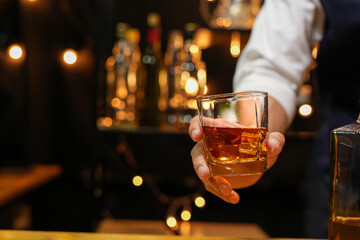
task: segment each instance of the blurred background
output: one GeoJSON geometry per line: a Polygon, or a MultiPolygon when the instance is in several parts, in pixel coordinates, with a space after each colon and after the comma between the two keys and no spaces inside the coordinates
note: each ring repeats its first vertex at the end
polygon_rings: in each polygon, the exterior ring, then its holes
{"type": "Polygon", "coordinates": [[[224,0],[220,1],[196,0],[168,1],[160,0],[0,0],[0,199],[0,228],[71,231],[98,231],[104,219],[160,220],[172,234],[179,234],[178,223],[187,221],[255,223],[270,237],[302,237],[302,216],[301,185],[311,153],[317,123],[316,46],[314,46],[314,60],[304,78],[304,86],[300,89],[298,101],[299,112],[286,135],[287,143],[278,163],[254,187],[238,190],[242,199],[238,205],[228,204],[206,192],[196,176],[191,163],[190,152],[194,144],[186,133],[189,121],[196,113],[195,97],[200,94],[232,92],[232,78],[237,60],[251,33],[252,24],[263,2],[259,1],[224,0]],[[175,222],[168,222],[170,216],[175,218],[175,222]]]}

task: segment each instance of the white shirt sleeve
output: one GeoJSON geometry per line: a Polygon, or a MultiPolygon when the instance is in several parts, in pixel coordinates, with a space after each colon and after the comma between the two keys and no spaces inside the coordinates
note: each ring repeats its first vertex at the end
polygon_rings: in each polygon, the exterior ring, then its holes
{"type": "Polygon", "coordinates": [[[265,91],[282,105],[289,119],[288,124],[290,124],[295,114],[297,92],[302,83],[304,74],[311,60],[311,51],[314,42],[321,40],[323,33],[323,29],[325,17],[320,0],[266,0],[256,20],[249,40],[238,61],[234,75],[233,84],[235,92],[244,91],[265,91]]]}

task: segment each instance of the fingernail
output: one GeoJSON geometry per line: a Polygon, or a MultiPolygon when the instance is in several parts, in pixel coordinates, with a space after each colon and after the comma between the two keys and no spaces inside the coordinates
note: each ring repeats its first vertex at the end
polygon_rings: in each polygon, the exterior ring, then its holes
{"type": "Polygon", "coordinates": [[[198,167],[198,174],[200,178],[203,178],[204,174],[204,168],[202,165],[198,167]]]}
{"type": "Polygon", "coordinates": [[[229,190],[228,186],[224,184],[220,184],[219,187],[219,188],[221,192],[221,193],[226,194],[228,194],[228,190],[229,190]]]}
{"type": "Polygon", "coordinates": [[[276,147],[274,146],[278,145],[277,141],[274,139],[272,139],[270,140],[271,144],[270,143],[271,148],[270,151],[273,152],[274,152],[276,147]]]}
{"type": "Polygon", "coordinates": [[[236,196],[232,195],[230,198],[230,199],[232,203],[236,203],[238,200],[236,196]]]}
{"type": "Polygon", "coordinates": [[[193,139],[194,138],[195,138],[198,133],[198,130],[196,129],[194,129],[191,134],[193,139]]]}

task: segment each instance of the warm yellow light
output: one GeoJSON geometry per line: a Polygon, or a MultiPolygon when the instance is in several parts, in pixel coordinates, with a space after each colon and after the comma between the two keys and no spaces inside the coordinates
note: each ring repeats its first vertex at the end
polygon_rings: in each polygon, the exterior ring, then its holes
{"type": "Polygon", "coordinates": [[[114,65],[116,61],[114,56],[111,56],[106,60],[105,65],[106,70],[110,71],[114,69],[114,65]]]}
{"type": "Polygon", "coordinates": [[[132,112],[128,112],[126,115],[126,117],[129,122],[133,122],[135,119],[135,114],[132,112]]]}
{"type": "Polygon", "coordinates": [[[129,91],[134,93],[136,91],[137,87],[137,82],[136,69],[135,72],[132,68],[131,71],[129,68],[128,76],[127,80],[128,86],[129,91]]]}
{"type": "Polygon", "coordinates": [[[171,228],[175,228],[177,225],[177,220],[173,217],[168,217],[166,221],[167,225],[171,228]]]}
{"type": "Polygon", "coordinates": [[[201,49],[205,49],[210,47],[211,45],[212,37],[212,33],[209,29],[205,28],[201,28],[196,31],[194,39],[195,44],[201,49]]]}
{"type": "MultiPolygon", "coordinates": [[[[184,221],[180,223],[180,235],[185,236],[189,236],[191,233],[191,225],[189,221],[184,221]]],[[[197,233],[193,234],[196,235],[196,234],[197,233]]]]}
{"type": "Polygon", "coordinates": [[[158,109],[161,111],[165,111],[167,108],[167,101],[164,99],[160,99],[158,102],[158,109]]]}
{"type": "Polygon", "coordinates": [[[181,103],[183,100],[183,96],[182,95],[177,93],[177,94],[174,95],[174,99],[176,102],[177,103],[181,103]]]}
{"type": "Polygon", "coordinates": [[[179,105],[178,104],[175,99],[174,97],[170,99],[169,103],[170,107],[175,108],[179,105]]]}
{"type": "Polygon", "coordinates": [[[300,106],[299,110],[299,114],[303,117],[307,117],[311,115],[312,113],[312,109],[311,105],[307,104],[304,104],[300,106]]]}
{"type": "Polygon", "coordinates": [[[217,18],[216,19],[216,25],[220,27],[224,26],[224,18],[220,17],[219,17],[217,18]]]}
{"type": "Polygon", "coordinates": [[[11,58],[15,60],[16,60],[20,59],[23,55],[23,51],[21,46],[17,44],[13,44],[11,45],[10,45],[8,49],[8,53],[10,57],[11,58]]]}
{"type": "Polygon", "coordinates": [[[136,99],[136,98],[135,94],[129,94],[127,98],[127,104],[130,105],[135,105],[136,99]]]}
{"type": "Polygon", "coordinates": [[[207,70],[201,69],[200,69],[197,74],[199,79],[206,79],[207,76],[206,71],[207,70]]]}
{"type": "Polygon", "coordinates": [[[120,100],[117,98],[113,98],[111,101],[111,106],[114,108],[118,108],[120,105],[120,100]]]}
{"type": "Polygon", "coordinates": [[[141,186],[143,183],[143,178],[140,176],[134,176],[132,180],[134,186],[141,186]]]}
{"type": "Polygon", "coordinates": [[[125,101],[120,100],[120,102],[118,107],[119,109],[123,109],[127,106],[126,105],[125,101]]]}
{"type": "Polygon", "coordinates": [[[196,100],[192,98],[193,99],[188,99],[187,102],[187,107],[190,109],[197,109],[197,101],[196,100]]]}
{"type": "Polygon", "coordinates": [[[204,87],[204,93],[202,94],[206,95],[208,91],[208,88],[206,84],[204,87]]]}
{"type": "Polygon", "coordinates": [[[191,212],[187,210],[183,210],[185,211],[182,211],[181,215],[181,219],[184,221],[189,221],[191,218],[191,212]]]}
{"type": "Polygon", "coordinates": [[[110,127],[112,125],[113,121],[110,117],[105,117],[103,121],[104,126],[106,127],[110,127]]]}
{"type": "Polygon", "coordinates": [[[199,69],[197,73],[198,81],[199,85],[201,88],[205,86],[207,81],[207,74],[205,69],[199,69]]]}
{"type": "Polygon", "coordinates": [[[97,126],[99,127],[103,127],[104,125],[104,119],[102,117],[98,117],[97,122],[97,126]]]}
{"type": "Polygon", "coordinates": [[[204,207],[206,203],[204,198],[200,196],[199,196],[195,198],[195,202],[194,200],[196,206],[200,208],[204,207]]]}
{"type": "Polygon", "coordinates": [[[190,73],[188,71],[184,71],[181,73],[180,84],[181,88],[184,89],[185,87],[186,82],[189,77],[190,79],[190,73]]]}
{"type": "Polygon", "coordinates": [[[68,50],[65,50],[63,55],[63,59],[65,63],[70,65],[75,63],[77,60],[78,55],[76,51],[71,49],[66,49],[68,50]]]}
{"type": "Polygon", "coordinates": [[[224,24],[223,22],[224,26],[224,27],[229,28],[232,24],[232,20],[231,19],[227,17],[227,18],[224,19],[224,24]]]}
{"type": "Polygon", "coordinates": [[[191,45],[189,51],[190,49],[191,54],[195,55],[196,54],[199,52],[199,47],[196,45],[191,45]]]}
{"type": "Polygon", "coordinates": [[[208,102],[204,102],[202,103],[202,107],[204,110],[208,110],[210,107],[210,103],[208,102]]]}
{"type": "Polygon", "coordinates": [[[116,112],[116,118],[119,120],[124,120],[126,117],[126,112],[124,111],[120,111],[116,112]]]}
{"type": "Polygon", "coordinates": [[[117,91],[117,96],[121,98],[122,99],[126,98],[128,94],[128,92],[126,88],[126,86],[122,86],[118,88],[117,91]]]}
{"type": "Polygon", "coordinates": [[[230,52],[233,57],[238,57],[240,54],[240,46],[236,45],[232,45],[230,49],[230,52]]]}
{"type": "Polygon", "coordinates": [[[187,79],[185,86],[185,92],[188,94],[193,96],[197,94],[199,89],[199,85],[196,79],[191,77],[187,79]]]}
{"type": "Polygon", "coordinates": [[[238,57],[240,55],[241,49],[241,36],[239,32],[235,31],[233,33],[232,31],[231,37],[230,52],[233,57],[238,57]]]}
{"type": "Polygon", "coordinates": [[[312,55],[314,59],[317,59],[317,57],[319,49],[319,45],[318,44],[314,44],[316,45],[314,46],[312,51],[312,55]]]}

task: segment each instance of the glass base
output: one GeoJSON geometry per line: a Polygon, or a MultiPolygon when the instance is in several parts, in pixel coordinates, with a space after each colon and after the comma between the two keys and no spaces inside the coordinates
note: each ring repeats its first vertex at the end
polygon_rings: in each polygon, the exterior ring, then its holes
{"type": "Polygon", "coordinates": [[[216,162],[212,160],[208,160],[208,165],[210,170],[210,174],[213,176],[234,176],[239,175],[237,176],[252,175],[258,175],[264,173],[267,169],[267,160],[265,159],[253,159],[255,160],[239,162],[231,163],[222,163],[216,162]]]}

